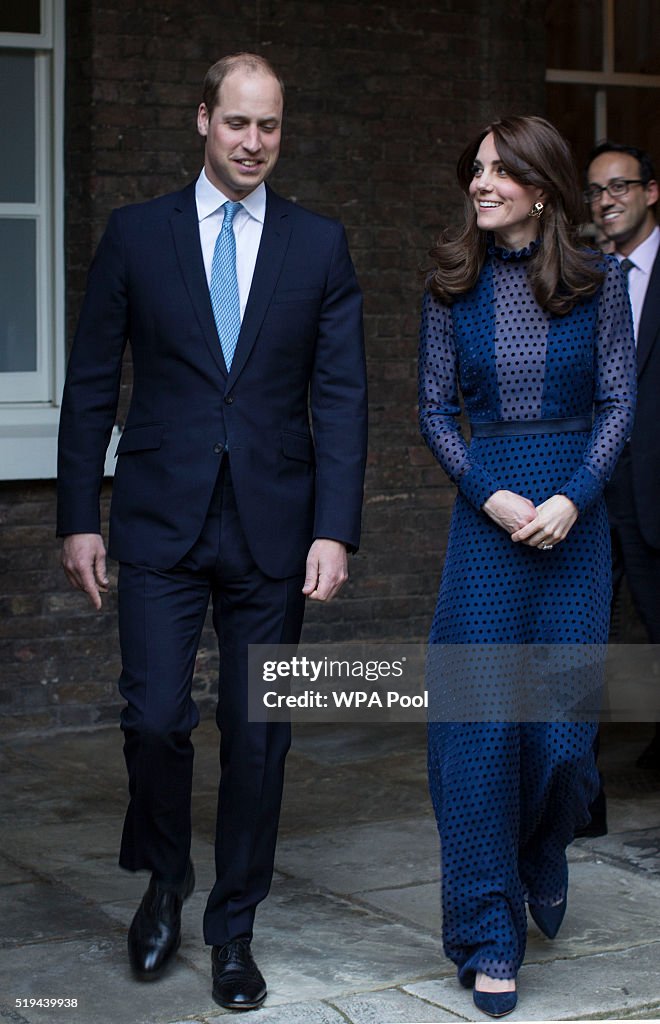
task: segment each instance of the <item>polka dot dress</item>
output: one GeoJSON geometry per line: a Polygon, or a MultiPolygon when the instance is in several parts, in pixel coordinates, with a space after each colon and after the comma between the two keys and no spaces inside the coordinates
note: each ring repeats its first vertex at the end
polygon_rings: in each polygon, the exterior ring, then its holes
{"type": "MultiPolygon", "coordinates": [[[[632,425],[635,381],[635,354],[628,294],[616,259],[604,258],[605,279],[599,293],[560,318],[539,308],[526,278],[533,247],[514,253],[492,246],[479,279],[472,291],[446,307],[429,293],[425,295],[420,334],[420,424],[425,441],[458,489],[438,599],[430,635],[430,644],[599,644],[607,641],[611,582],[609,532],[602,491],[632,425]],[[522,494],[538,504],[555,493],[569,496],[581,514],[565,541],[547,552],[516,543],[480,509],[488,497],[499,488],[522,494]],[[499,424],[466,443],[459,426],[459,388],[471,424],[499,424]],[[542,422],[511,434],[511,421],[567,420],[578,428],[544,432],[542,422]]],[[[482,710],[497,705],[498,673],[485,661],[469,692],[481,721],[447,721],[446,713],[429,722],[429,779],[442,848],[443,940],[446,954],[457,964],[461,981],[469,985],[478,969],[496,978],[514,978],[526,952],[526,901],[549,906],[565,897],[567,884],[566,847],[588,817],[587,808],[599,785],[591,748],[596,727],[593,722],[498,721],[482,710]]],[[[443,705],[442,673],[432,674],[432,698],[443,705]]]]}

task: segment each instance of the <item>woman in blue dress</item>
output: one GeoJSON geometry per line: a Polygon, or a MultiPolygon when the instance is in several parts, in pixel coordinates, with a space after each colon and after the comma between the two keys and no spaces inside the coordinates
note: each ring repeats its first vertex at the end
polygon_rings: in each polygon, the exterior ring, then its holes
{"type": "Polygon", "coordinates": [[[602,491],[632,426],[635,380],[634,343],[626,282],[616,260],[587,250],[577,241],[582,202],[569,148],[551,124],[538,117],[510,117],[490,125],[466,148],[458,163],[458,179],[466,198],[465,224],[458,234],[446,235],[431,253],[437,268],[427,283],[421,326],[420,371],[420,424],[426,443],[458,489],[430,643],[444,646],[475,645],[493,658],[473,658],[484,674],[467,688],[475,720],[451,719],[451,701],[443,708],[443,680],[433,684],[437,713],[429,723],[429,782],[441,839],[444,948],[480,1010],[495,1016],[507,1014],[516,1006],[516,977],[524,956],[527,930],[526,903],[537,926],[552,939],[565,915],[568,879],[566,848],[588,817],[587,808],[599,785],[592,748],[595,721],[544,721],[538,710],[504,720],[500,688],[506,689],[504,649],[535,651],[530,645],[601,645],[607,642],[611,581],[609,532],[602,491]],[[469,445],[459,429],[460,391],[471,428],[469,445]]]}

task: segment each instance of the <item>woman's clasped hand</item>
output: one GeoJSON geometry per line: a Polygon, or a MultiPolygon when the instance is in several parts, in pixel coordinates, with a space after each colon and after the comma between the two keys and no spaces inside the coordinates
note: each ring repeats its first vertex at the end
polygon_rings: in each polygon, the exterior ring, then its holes
{"type": "Polygon", "coordinates": [[[520,542],[533,547],[555,546],[565,539],[578,517],[578,511],[575,505],[569,498],[559,494],[553,495],[537,506],[528,498],[507,490],[498,490],[485,502],[483,508],[487,515],[499,526],[509,533],[513,542],[520,542]]]}

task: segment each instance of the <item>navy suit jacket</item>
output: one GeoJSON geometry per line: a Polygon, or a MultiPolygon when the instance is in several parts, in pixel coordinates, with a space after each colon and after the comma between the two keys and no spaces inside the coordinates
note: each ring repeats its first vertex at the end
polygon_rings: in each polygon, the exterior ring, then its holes
{"type": "MultiPolygon", "coordinates": [[[[660,249],[653,264],[640,320],[637,349],[638,387],[635,419],[629,453],[631,464],[634,504],[640,530],[646,543],[660,550],[660,249]]],[[[618,507],[626,496],[616,494],[621,482],[615,469],[606,493],[618,507]]]]}
{"type": "Polygon", "coordinates": [[[265,221],[251,288],[230,373],[225,365],[214,322],[200,242],[193,183],[182,191],[114,211],[96,252],[69,363],[60,424],[58,490],[58,533],[100,532],[99,501],[105,453],[116,416],[122,357],[127,340],[131,342],[134,382],[129,412],[118,448],[110,521],[109,555],[117,560],[161,568],[171,568],[185,555],[200,534],[224,453],[228,454],[240,518],[254,560],[266,575],[283,578],[303,571],[307,551],[313,537],[333,538],[354,549],[358,546],[366,446],[366,389],[360,294],[342,225],[282,199],[268,188],[265,221]]]}

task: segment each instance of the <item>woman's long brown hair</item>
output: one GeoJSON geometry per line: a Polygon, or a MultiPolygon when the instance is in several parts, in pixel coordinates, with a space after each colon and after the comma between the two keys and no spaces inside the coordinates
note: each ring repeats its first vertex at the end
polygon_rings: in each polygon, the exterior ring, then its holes
{"type": "Polygon", "coordinates": [[[428,283],[430,290],[441,300],[449,303],[475,286],[487,255],[487,235],[478,228],[476,214],[469,192],[476,155],[484,138],[492,131],[498,155],[509,175],[521,184],[541,188],[545,194],[543,212],[539,222],[539,245],[529,260],[529,282],[539,305],[550,313],[562,315],[568,312],[582,299],[595,294],[603,280],[602,258],[579,243],[578,234],[582,206],[577,174],[568,144],[549,121],[535,116],[512,116],[495,122],[483,129],[464,150],[457,164],[457,177],[465,196],[465,223],[458,233],[445,232],[430,254],[437,266],[428,283]]]}

